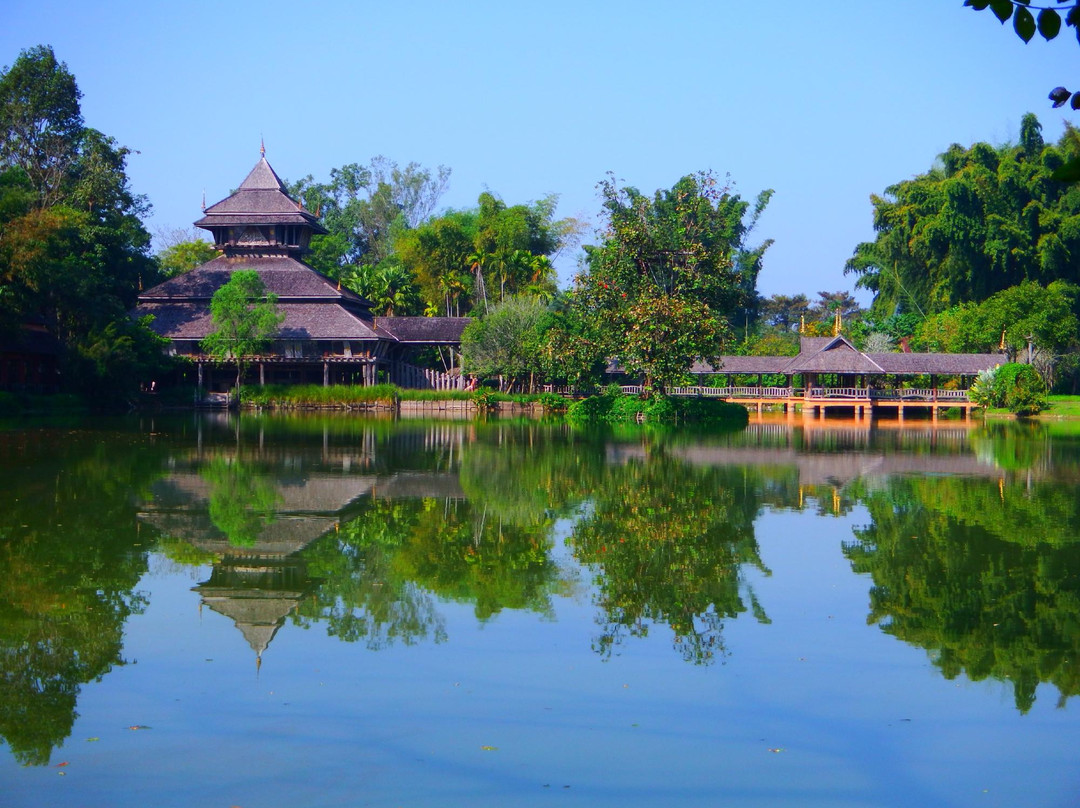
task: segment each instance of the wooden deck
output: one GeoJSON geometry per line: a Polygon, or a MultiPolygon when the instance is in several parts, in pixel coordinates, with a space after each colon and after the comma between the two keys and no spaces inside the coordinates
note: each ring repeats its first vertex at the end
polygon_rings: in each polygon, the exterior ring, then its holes
{"type": "MultiPolygon", "coordinates": [[[[719,398],[742,404],[760,414],[766,408],[777,408],[792,416],[797,412],[824,418],[826,411],[849,411],[857,418],[868,417],[885,412],[895,412],[898,419],[903,419],[906,411],[930,411],[933,420],[944,410],[956,408],[962,410],[965,418],[970,419],[972,410],[978,406],[971,401],[967,391],[935,388],[884,390],[861,388],[832,388],[750,387],[710,387],[693,386],[668,388],[668,393],[674,396],[719,398]]],[[[627,394],[641,394],[643,387],[628,385],[621,388],[627,394]]]]}

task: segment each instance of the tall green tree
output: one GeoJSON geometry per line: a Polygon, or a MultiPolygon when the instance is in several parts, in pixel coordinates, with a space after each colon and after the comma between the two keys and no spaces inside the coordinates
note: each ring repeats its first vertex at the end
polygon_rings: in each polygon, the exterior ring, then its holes
{"type": "Polygon", "coordinates": [[[276,295],[267,292],[261,278],[255,270],[235,270],[228,281],[213,294],[210,308],[214,328],[202,341],[202,347],[210,355],[220,361],[233,363],[237,368],[236,387],[239,394],[245,364],[269,345],[284,320],[284,314],[279,311],[276,304],[276,295]]]}
{"type": "Polygon", "coordinates": [[[318,214],[330,234],[314,237],[308,261],[317,269],[336,279],[344,267],[366,264],[376,265],[393,254],[395,240],[401,233],[417,226],[431,215],[449,182],[450,169],[442,165],[433,171],[414,162],[402,167],[384,156],[377,156],[366,165],[353,163],[331,170],[329,182],[317,182],[310,175],[290,185],[290,193],[302,200],[307,209],[318,214]]]}
{"type": "Polygon", "coordinates": [[[84,130],[80,104],[81,95],[73,75],[63,62],[58,61],[51,46],[41,45],[23,51],[13,65],[4,69],[0,76],[0,164],[19,167],[25,172],[36,195],[38,206],[47,207],[60,201],[64,197],[71,167],[78,154],[78,148],[84,130]]]}
{"type": "Polygon", "coordinates": [[[13,65],[0,73],[0,322],[12,327],[29,319],[42,319],[64,346],[62,377],[65,386],[93,396],[115,391],[102,380],[119,376],[135,384],[143,370],[131,371],[127,358],[147,354],[149,331],[129,324],[127,312],[133,307],[140,288],[158,282],[158,268],[149,255],[150,238],[141,221],[150,208],[145,199],[131,190],[125,168],[131,151],[97,130],[84,126],[79,104],[81,95],[71,73],[47,45],[23,51],[13,65]],[[109,356],[117,359],[126,370],[106,369],[109,356]],[[130,339],[142,343],[129,351],[130,339]]]}
{"type": "Polygon", "coordinates": [[[622,188],[610,177],[600,183],[606,221],[601,244],[586,248],[585,271],[578,277],[573,301],[609,357],[618,357],[628,373],[643,376],[647,384],[663,387],[681,380],[695,359],[716,360],[733,340],[732,321],[742,321],[756,302],[756,276],[769,241],[752,248],[745,243],[759,214],[764,210],[772,191],[763,191],[752,208],[728,187],[720,185],[712,174],[702,173],[681,178],[670,190],[659,190],[651,198],[630,187],[622,188]]]}
{"type": "Polygon", "coordinates": [[[1024,115],[1019,144],[997,147],[981,142],[966,148],[954,143],[929,172],[888,187],[883,195],[872,195],[875,241],[859,244],[844,270],[857,276],[856,286],[874,292],[872,311],[881,318],[902,310],[929,316],[965,301],[978,303],[1027,279],[1045,286],[1056,280],[1080,283],[1080,189],[1051,179],[1052,171],[1080,153],[1080,139],[1070,126],[1056,145],[1044,144],[1036,116],[1024,115]]]}
{"type": "Polygon", "coordinates": [[[542,344],[547,308],[538,297],[519,296],[510,298],[497,304],[487,313],[474,319],[467,325],[463,334],[461,347],[465,371],[485,377],[499,376],[503,382],[502,389],[511,390],[517,385],[524,388],[527,380],[532,381],[537,373],[542,372],[542,344]]]}

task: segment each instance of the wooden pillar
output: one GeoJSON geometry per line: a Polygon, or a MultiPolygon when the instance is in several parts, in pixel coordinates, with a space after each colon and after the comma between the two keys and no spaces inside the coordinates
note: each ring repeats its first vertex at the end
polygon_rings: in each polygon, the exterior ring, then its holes
{"type": "Polygon", "coordinates": [[[200,362],[197,366],[197,387],[200,393],[202,392],[204,381],[204,364],[200,362]]]}
{"type": "Polygon", "coordinates": [[[329,362],[324,360],[323,365],[323,386],[325,387],[329,386],[329,362]]]}
{"type": "Polygon", "coordinates": [[[259,382],[260,386],[265,386],[265,363],[261,362],[259,364],[259,382]]]}

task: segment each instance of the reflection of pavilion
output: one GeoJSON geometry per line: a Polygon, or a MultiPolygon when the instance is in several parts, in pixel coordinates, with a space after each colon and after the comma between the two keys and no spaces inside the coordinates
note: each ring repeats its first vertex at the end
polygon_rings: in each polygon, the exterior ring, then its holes
{"type": "MultiPolygon", "coordinates": [[[[255,652],[258,661],[286,619],[320,583],[309,575],[302,550],[337,527],[343,515],[365,498],[464,498],[456,472],[417,472],[382,475],[350,473],[345,464],[335,469],[296,475],[295,467],[312,458],[289,453],[269,453],[258,465],[258,484],[270,492],[271,510],[258,520],[253,542],[237,547],[213,518],[214,482],[201,473],[205,459],[176,460],[172,471],[152,484],[150,497],[141,505],[138,520],[157,529],[163,535],[178,538],[216,557],[209,579],[192,589],[200,594],[201,604],[232,620],[255,652]]],[[[237,459],[218,456],[218,459],[241,465],[237,459]]],[[[252,463],[242,464],[252,473],[252,463]]]]}
{"type": "MultiPolygon", "coordinates": [[[[842,422],[830,421],[794,423],[785,419],[751,421],[745,431],[716,442],[665,446],[665,453],[697,466],[744,466],[791,467],[796,470],[800,486],[842,486],[859,479],[915,474],[999,478],[1002,472],[994,463],[976,455],[969,442],[970,426],[962,423],[946,426],[928,424],[924,427],[887,428],[882,434],[877,424],[867,420],[842,422]],[[900,446],[924,446],[928,451],[916,454],[895,450],[900,446]]],[[[646,458],[647,450],[639,444],[619,443],[608,446],[608,462],[620,463],[646,458]]]]}

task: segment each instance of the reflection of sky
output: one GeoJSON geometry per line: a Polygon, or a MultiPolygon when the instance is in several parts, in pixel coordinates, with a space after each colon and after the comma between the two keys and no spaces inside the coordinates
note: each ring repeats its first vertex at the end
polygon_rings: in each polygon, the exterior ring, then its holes
{"type": "MultiPolygon", "coordinates": [[[[1028,716],[1016,713],[1008,685],[944,680],[923,652],[866,625],[869,578],[853,574],[840,548],[869,517],[860,507],[841,517],[767,509],[754,524],[763,562],[773,575],[743,571],[772,623],[762,626],[748,613],[725,623],[726,660],[708,667],[689,666],[672,650],[670,629],[653,625],[648,638],[624,643],[607,662],[589,648],[597,629],[587,570],[578,573],[584,597],[554,597],[554,621],[530,612],[505,610],[479,624],[472,603],[438,602],[449,637],[443,644],[396,645],[377,652],[287,623],[278,633],[256,673],[253,652],[230,620],[199,605],[192,580],[206,580],[208,568],[175,572],[157,558],[140,586],[151,598],[147,611],[126,623],[124,656],[132,663],[83,688],[75,731],[53,760],[68,767],[16,770],[10,760],[0,761],[0,780],[15,786],[6,796],[12,806],[49,804],[128,805],[548,805],[557,797],[566,804],[600,806],[696,804],[789,805],[971,804],[987,793],[1001,805],[1028,804],[1037,773],[1040,804],[1064,804],[1077,785],[1073,757],[1080,739],[1080,724],[1041,696],[1028,716]]],[[[563,569],[575,563],[558,541],[553,557],[563,569]]],[[[556,523],[556,535],[565,536],[569,522],[556,523]]]]}

